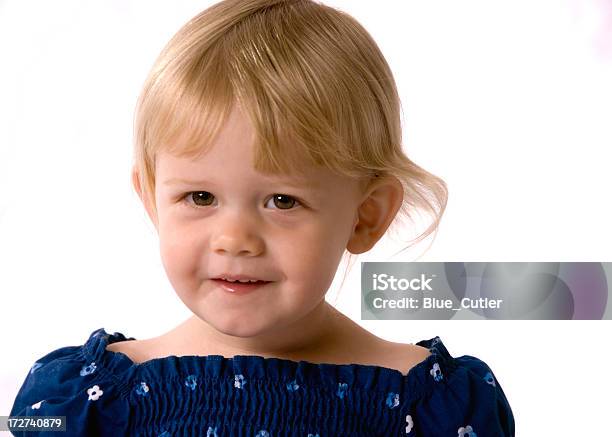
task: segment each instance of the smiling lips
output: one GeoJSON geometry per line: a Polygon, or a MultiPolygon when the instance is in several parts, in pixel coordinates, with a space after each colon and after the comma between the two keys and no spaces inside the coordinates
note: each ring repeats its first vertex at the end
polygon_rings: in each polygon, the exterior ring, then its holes
{"type": "Polygon", "coordinates": [[[232,283],[248,283],[265,282],[269,282],[257,279],[247,279],[237,280],[233,280],[226,278],[216,278],[214,279],[222,280],[232,283]]]}
{"type": "Polygon", "coordinates": [[[228,273],[223,273],[213,277],[212,279],[218,279],[225,280],[231,282],[235,282],[237,281],[245,283],[246,282],[254,282],[258,281],[265,282],[271,282],[262,279],[256,278],[256,275],[238,274],[236,275],[228,273]]]}
{"type": "Polygon", "coordinates": [[[251,292],[267,284],[272,281],[255,280],[254,282],[247,281],[243,282],[237,281],[233,282],[222,279],[211,279],[224,290],[234,294],[243,294],[251,292]]]}

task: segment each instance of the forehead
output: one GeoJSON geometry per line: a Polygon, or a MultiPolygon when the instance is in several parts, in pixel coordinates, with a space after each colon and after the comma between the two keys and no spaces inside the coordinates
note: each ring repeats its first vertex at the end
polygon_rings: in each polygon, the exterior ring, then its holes
{"type": "MultiPolygon", "coordinates": [[[[174,153],[169,153],[162,149],[158,151],[155,159],[156,179],[163,185],[183,185],[204,182],[227,181],[236,186],[262,182],[283,183],[290,186],[319,190],[331,187],[345,187],[350,184],[349,177],[338,174],[324,167],[311,164],[305,160],[300,163],[298,170],[282,173],[264,173],[257,170],[254,165],[255,151],[255,132],[249,120],[239,106],[235,105],[216,137],[211,143],[200,147],[201,153],[196,156],[184,156],[174,153]]],[[[180,137],[177,143],[171,144],[173,150],[181,150],[180,137]]]]}
{"type": "Polygon", "coordinates": [[[319,190],[340,183],[346,184],[345,177],[335,174],[329,170],[321,167],[305,167],[298,173],[286,173],[278,174],[262,173],[253,168],[252,158],[249,153],[235,154],[230,151],[226,153],[214,153],[220,148],[214,147],[197,159],[189,157],[179,157],[160,151],[156,160],[156,177],[161,184],[167,186],[197,184],[201,182],[213,183],[217,181],[229,180],[237,186],[242,180],[246,184],[263,182],[280,183],[297,188],[306,188],[319,190]]]}

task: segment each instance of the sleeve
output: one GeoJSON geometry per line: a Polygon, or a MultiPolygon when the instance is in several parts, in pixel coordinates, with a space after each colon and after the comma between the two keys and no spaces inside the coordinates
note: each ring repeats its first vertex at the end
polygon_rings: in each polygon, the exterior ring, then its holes
{"type": "MultiPolygon", "coordinates": [[[[112,375],[104,374],[95,362],[91,362],[82,354],[82,346],[67,346],[53,351],[38,359],[29,370],[15,398],[9,416],[66,416],[66,431],[60,433],[65,437],[89,435],[123,435],[121,430],[126,430],[127,418],[123,412],[128,410],[127,405],[123,405],[113,385],[112,375]]],[[[24,430],[12,430],[12,436],[56,436],[59,432],[41,429],[36,431],[24,430]]]]}
{"type": "Polygon", "coordinates": [[[461,437],[515,437],[515,426],[513,413],[506,396],[499,382],[489,367],[484,361],[472,356],[466,355],[454,359],[457,366],[446,380],[442,379],[439,388],[435,390],[415,404],[414,417],[415,436],[424,437],[435,437],[443,435],[449,435],[461,437]]]}

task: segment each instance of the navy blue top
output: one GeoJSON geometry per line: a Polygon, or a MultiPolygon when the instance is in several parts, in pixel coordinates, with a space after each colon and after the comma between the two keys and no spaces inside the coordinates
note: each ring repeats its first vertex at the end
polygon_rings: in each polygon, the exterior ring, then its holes
{"type": "Polygon", "coordinates": [[[84,345],[62,347],[38,359],[30,369],[14,401],[10,416],[66,416],[67,432],[14,432],[14,435],[87,436],[135,436],[278,437],[282,436],[321,437],[354,436],[493,437],[514,436],[514,417],[501,386],[486,363],[472,356],[451,357],[439,337],[420,341],[416,344],[428,348],[432,354],[415,366],[405,375],[394,369],[372,365],[315,363],[249,355],[229,358],[219,355],[197,356],[167,356],[136,364],[125,354],[106,350],[107,344],[134,339],[117,332],[110,334],[101,328],[94,331],[84,345]]]}

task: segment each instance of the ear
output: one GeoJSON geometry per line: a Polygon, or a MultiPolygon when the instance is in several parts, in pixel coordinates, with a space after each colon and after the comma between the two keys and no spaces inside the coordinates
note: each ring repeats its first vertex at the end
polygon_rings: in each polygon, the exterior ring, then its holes
{"type": "Polygon", "coordinates": [[[375,179],[366,191],[358,208],[353,231],[347,245],[347,250],[354,254],[364,253],[371,249],[383,235],[395,217],[402,204],[404,192],[401,182],[394,176],[390,175],[375,179]]]}
{"type": "Polygon", "coordinates": [[[140,182],[140,174],[138,168],[134,164],[132,171],[132,183],[134,188],[142,202],[148,215],[157,231],[158,230],[157,215],[148,196],[146,196],[142,189],[140,182]]]}

